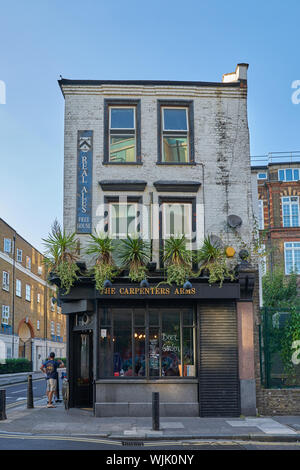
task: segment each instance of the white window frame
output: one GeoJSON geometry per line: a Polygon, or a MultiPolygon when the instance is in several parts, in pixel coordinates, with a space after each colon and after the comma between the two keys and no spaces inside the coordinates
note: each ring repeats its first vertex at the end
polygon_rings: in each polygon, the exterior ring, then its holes
{"type": "Polygon", "coordinates": [[[3,305],[2,306],[2,318],[1,323],[5,325],[8,325],[9,323],[10,310],[9,306],[3,305]]]}
{"type": "Polygon", "coordinates": [[[297,196],[284,196],[281,198],[282,208],[282,226],[285,227],[299,227],[299,197],[297,196]],[[297,212],[298,224],[296,225],[293,224],[293,221],[292,206],[297,206],[297,212]],[[284,215],[284,206],[288,206],[289,208],[289,225],[285,225],[285,217],[288,217],[284,215]],[[291,200],[294,199],[294,201],[291,200]]]}
{"type": "Polygon", "coordinates": [[[258,201],[258,212],[259,210],[258,217],[258,226],[259,230],[263,230],[264,228],[264,200],[260,199],[258,201]]]}
{"type": "Polygon", "coordinates": [[[42,275],[43,271],[43,270],[42,266],[38,266],[38,274],[41,275],[42,275]]]}
{"type": "MultiPolygon", "coordinates": [[[[295,250],[300,252],[300,242],[285,242],[284,245],[284,257],[285,269],[285,273],[286,275],[290,275],[292,273],[287,268],[287,256],[286,256],[289,251],[292,253],[292,272],[293,272],[295,268],[295,250]]],[[[300,261],[299,263],[299,275],[300,273],[300,261]]]]}
{"type": "Polygon", "coordinates": [[[23,255],[23,251],[22,249],[18,249],[17,247],[17,262],[22,263],[23,255]]]}
{"type": "Polygon", "coordinates": [[[188,242],[192,240],[192,203],[190,202],[163,202],[162,205],[162,239],[165,240],[171,237],[172,236],[180,236],[184,235],[180,233],[176,234],[170,234],[166,233],[167,221],[167,209],[166,211],[167,206],[181,206],[188,207],[189,217],[190,230],[190,234],[184,233],[185,236],[188,242]]]}
{"type": "Polygon", "coordinates": [[[26,256],[26,269],[31,270],[31,258],[28,256],[26,256]]]}
{"type": "Polygon", "coordinates": [[[138,215],[137,217],[138,211],[138,202],[110,202],[108,203],[109,211],[108,209],[109,215],[109,234],[111,238],[116,239],[122,239],[127,238],[128,234],[130,235],[135,234],[137,233],[138,221],[138,215]],[[117,234],[112,232],[113,222],[112,224],[113,219],[112,214],[112,206],[117,206],[115,205],[122,206],[134,206],[135,208],[135,224],[134,231],[127,233],[126,234],[122,232],[118,233],[118,237],[116,236],[117,234]]]}
{"type": "Polygon", "coordinates": [[[5,271],[3,271],[2,280],[2,289],[6,291],[9,291],[10,277],[9,272],[5,271]]]}
{"type": "Polygon", "coordinates": [[[4,238],[4,252],[7,253],[11,253],[12,249],[12,240],[9,238],[4,238]]]}
{"type": "Polygon", "coordinates": [[[282,168],[278,170],[278,181],[288,182],[295,181],[299,181],[300,177],[300,168],[282,168]],[[287,170],[292,170],[292,178],[291,180],[287,180],[286,178],[286,174],[287,170]],[[280,171],[283,171],[284,173],[284,178],[282,181],[280,178],[280,171]],[[295,170],[298,171],[298,179],[295,178],[295,170]]]}
{"type": "Polygon", "coordinates": [[[51,335],[55,335],[55,322],[53,321],[51,321],[50,328],[51,335]]]}
{"type": "Polygon", "coordinates": [[[37,303],[40,303],[40,293],[37,293],[37,303]]]}
{"type": "Polygon", "coordinates": [[[61,336],[60,333],[61,330],[60,325],[58,322],[56,325],[56,332],[57,336],[61,336]]]}
{"type": "Polygon", "coordinates": [[[40,320],[37,320],[37,330],[40,330],[40,320]]]}
{"type": "Polygon", "coordinates": [[[22,295],[22,284],[21,280],[17,279],[16,280],[16,296],[21,297],[22,295]]]}
{"type": "Polygon", "coordinates": [[[31,285],[27,284],[26,283],[25,298],[27,301],[31,301],[31,285]]]}

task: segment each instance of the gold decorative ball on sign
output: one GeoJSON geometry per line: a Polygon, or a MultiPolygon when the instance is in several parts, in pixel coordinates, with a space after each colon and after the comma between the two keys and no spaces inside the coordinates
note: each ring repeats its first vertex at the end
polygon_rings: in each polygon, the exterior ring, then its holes
{"type": "Polygon", "coordinates": [[[226,248],[226,256],[229,257],[233,257],[235,253],[235,249],[234,248],[229,246],[229,247],[226,248]]]}

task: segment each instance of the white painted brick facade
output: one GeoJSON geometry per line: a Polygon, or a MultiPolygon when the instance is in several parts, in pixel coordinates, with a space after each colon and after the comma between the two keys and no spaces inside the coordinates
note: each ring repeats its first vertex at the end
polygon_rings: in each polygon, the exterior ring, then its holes
{"type": "MultiPolygon", "coordinates": [[[[94,130],[93,153],[93,226],[99,230],[103,229],[102,223],[104,194],[113,196],[114,192],[103,192],[98,184],[100,180],[119,179],[148,181],[143,193],[129,193],[143,195],[143,203],[148,205],[150,201],[149,193],[153,191],[153,201],[156,205],[159,195],[152,183],[158,180],[180,180],[201,182],[201,186],[197,193],[197,242],[200,246],[205,235],[212,233],[218,235],[226,230],[226,222],[228,214],[235,214],[241,217],[243,222],[240,232],[242,237],[246,242],[250,240],[253,225],[249,138],[247,115],[247,89],[244,82],[240,87],[216,86],[177,86],[165,85],[150,86],[132,85],[62,85],[65,98],[64,198],[64,227],[69,232],[75,231],[76,207],[76,192],[77,134],[78,130],[94,130]],[[104,98],[132,98],[141,100],[141,152],[143,165],[103,165],[104,151],[104,98]],[[192,166],[181,165],[171,166],[157,165],[157,103],[158,99],[171,99],[194,100],[194,126],[195,158],[196,165],[192,166]]],[[[229,231],[225,238],[226,243],[235,246],[236,240],[229,231]]],[[[89,235],[80,235],[83,246],[89,235]]],[[[158,242],[154,245],[157,261],[158,253],[158,242]]],[[[162,193],[161,195],[174,195],[174,193],[162,193]]]]}

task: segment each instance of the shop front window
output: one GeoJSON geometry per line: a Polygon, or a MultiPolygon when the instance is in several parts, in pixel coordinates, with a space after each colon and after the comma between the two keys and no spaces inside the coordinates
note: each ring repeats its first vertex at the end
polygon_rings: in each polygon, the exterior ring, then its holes
{"type": "Polygon", "coordinates": [[[195,317],[193,308],[144,309],[140,308],[125,309],[109,308],[102,307],[100,313],[100,351],[99,376],[103,378],[112,377],[137,377],[141,378],[160,377],[196,377],[195,350],[195,317]]]}

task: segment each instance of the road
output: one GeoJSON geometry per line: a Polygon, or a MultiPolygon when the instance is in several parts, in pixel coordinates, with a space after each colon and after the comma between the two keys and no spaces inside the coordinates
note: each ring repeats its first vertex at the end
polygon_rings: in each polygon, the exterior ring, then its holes
{"type": "MultiPolygon", "coordinates": [[[[2,386],[0,387],[6,390],[6,405],[7,409],[11,408],[26,402],[27,400],[27,382],[22,383],[2,386]]],[[[42,398],[46,396],[46,381],[43,377],[42,379],[35,380],[32,382],[33,386],[33,394],[34,400],[42,398]]]]}
{"type": "Polygon", "coordinates": [[[19,450],[100,450],[120,452],[125,451],[130,452],[134,455],[143,451],[147,451],[147,455],[153,451],[168,451],[169,454],[173,451],[179,451],[183,453],[187,451],[197,453],[201,450],[223,451],[228,450],[232,451],[255,450],[282,450],[287,451],[296,450],[300,451],[300,443],[296,443],[233,441],[182,441],[178,442],[174,441],[144,442],[138,445],[128,444],[128,442],[114,441],[107,439],[91,437],[53,436],[5,433],[0,433],[0,451],[19,450]]]}

